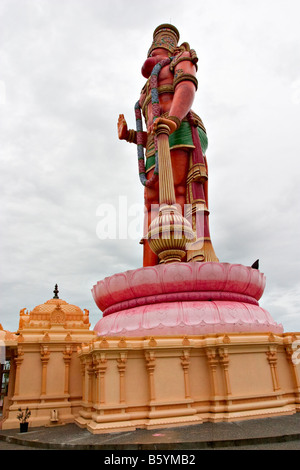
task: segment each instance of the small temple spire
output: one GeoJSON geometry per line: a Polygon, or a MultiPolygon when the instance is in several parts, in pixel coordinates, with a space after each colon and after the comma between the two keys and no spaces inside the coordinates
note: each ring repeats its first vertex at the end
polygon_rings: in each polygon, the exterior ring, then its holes
{"type": "Polygon", "coordinates": [[[59,299],[58,295],[59,291],[58,289],[58,285],[56,283],[55,287],[54,292],[53,290],[54,296],[53,298],[55,299],[59,299]]]}

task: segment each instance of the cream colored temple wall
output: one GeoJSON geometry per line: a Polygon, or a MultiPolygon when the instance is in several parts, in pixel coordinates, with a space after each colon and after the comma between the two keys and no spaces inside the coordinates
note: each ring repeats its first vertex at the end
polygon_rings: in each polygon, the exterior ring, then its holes
{"type": "Polygon", "coordinates": [[[16,428],[20,425],[17,416],[19,407],[23,410],[28,407],[31,412],[29,423],[30,427],[73,422],[82,407],[82,385],[81,364],[77,352],[77,348],[95,338],[95,333],[90,328],[87,311],[83,312],[79,308],[55,297],[44,304],[38,306],[29,313],[25,313],[25,309],[21,310],[19,327],[16,337],[16,345],[15,356],[12,360],[12,365],[10,377],[10,394],[7,398],[2,429],[16,428]]]}
{"type": "Polygon", "coordinates": [[[21,311],[19,329],[13,340],[9,393],[6,399],[5,419],[2,423],[3,430],[20,426],[17,419],[18,409],[28,407],[32,413],[29,422],[31,427],[75,422],[93,433],[100,433],[131,430],[141,427],[151,429],[162,427],[201,423],[207,421],[226,421],[291,414],[300,411],[300,353],[296,354],[295,344],[299,345],[300,333],[271,334],[267,333],[249,334],[230,334],[183,337],[179,336],[139,338],[101,338],[91,331],[87,313],[59,299],[52,299],[29,312],[21,311]],[[57,420],[53,420],[53,410],[56,410],[57,420]]]}
{"type": "Polygon", "coordinates": [[[299,383],[300,365],[292,364],[290,353],[293,342],[300,338],[300,334],[294,334],[292,339],[289,335],[249,334],[245,335],[234,334],[222,336],[187,337],[126,338],[126,344],[118,338],[95,339],[89,346],[83,347],[79,354],[82,364],[85,369],[85,396],[88,397],[82,404],[80,415],[76,420],[77,424],[95,433],[125,430],[140,427],[150,428],[198,423],[205,421],[231,421],[250,418],[294,413],[300,410],[300,387],[299,383]]]}

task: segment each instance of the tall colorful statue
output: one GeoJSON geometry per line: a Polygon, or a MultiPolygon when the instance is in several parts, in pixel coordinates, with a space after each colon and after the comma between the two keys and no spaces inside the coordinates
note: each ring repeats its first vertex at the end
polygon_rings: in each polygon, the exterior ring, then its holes
{"type": "Polygon", "coordinates": [[[201,119],[191,110],[198,84],[196,76],[198,59],[194,50],[185,42],[179,46],[179,32],[173,25],[164,24],[157,27],[153,34],[153,41],[148,53],[148,57],[142,67],[142,73],[147,81],[141,92],[140,97],[135,106],[136,124],[136,130],[128,129],[124,115],[119,115],[118,126],[119,139],[137,144],[138,164],[140,180],[145,187],[145,218],[143,243],[144,247],[143,266],[158,265],[159,259],[149,246],[147,235],[152,220],[157,215],[159,204],[159,176],[157,130],[162,124],[169,128],[169,145],[176,202],[185,216],[191,223],[193,230],[196,235],[195,240],[189,246],[184,261],[218,261],[212,245],[209,229],[208,195],[207,186],[208,176],[206,154],[208,142],[205,128],[201,119]],[[142,115],[146,124],[146,131],[143,130],[142,115]]]}

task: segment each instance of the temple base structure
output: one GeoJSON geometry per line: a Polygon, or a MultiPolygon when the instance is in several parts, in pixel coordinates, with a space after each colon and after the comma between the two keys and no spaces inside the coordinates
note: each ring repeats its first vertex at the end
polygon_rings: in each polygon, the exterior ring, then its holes
{"type": "Polygon", "coordinates": [[[300,410],[300,365],[293,363],[293,342],[300,342],[300,334],[237,333],[229,334],[176,337],[157,337],[99,338],[81,349],[79,355],[85,378],[82,408],[75,422],[95,434],[128,431],[139,428],[152,429],[198,424],[207,421],[213,422],[241,420],[292,414],[300,410]]]}
{"type": "Polygon", "coordinates": [[[258,303],[265,286],[265,277],[260,271],[245,266],[211,262],[207,263],[175,263],[143,268],[115,275],[97,283],[93,290],[94,301],[103,312],[103,318],[99,320],[94,329],[97,335],[90,343],[81,347],[78,354],[83,375],[83,388],[82,407],[75,422],[95,434],[126,431],[142,428],[150,429],[197,424],[205,421],[218,422],[292,414],[300,410],[300,361],[297,357],[297,347],[300,343],[300,333],[286,333],[258,303]]]}

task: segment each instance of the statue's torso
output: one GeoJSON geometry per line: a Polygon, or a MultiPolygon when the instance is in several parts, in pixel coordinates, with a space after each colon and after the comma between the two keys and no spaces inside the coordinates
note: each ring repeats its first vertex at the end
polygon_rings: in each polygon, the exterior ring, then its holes
{"type": "MultiPolygon", "coordinates": [[[[157,86],[159,97],[159,102],[161,110],[161,114],[168,113],[171,107],[174,93],[174,89],[173,84],[174,76],[167,65],[161,69],[160,73],[159,73],[157,86]]],[[[153,121],[153,113],[151,100],[151,96],[150,79],[148,79],[141,93],[140,99],[140,103],[145,120],[147,129],[152,125],[153,121]]]]}
{"type": "MultiPolygon", "coordinates": [[[[159,109],[160,116],[167,117],[176,99],[181,106],[187,106],[181,100],[175,92],[175,87],[177,91],[178,76],[190,82],[193,77],[192,72],[194,67],[188,52],[179,56],[182,60],[176,62],[174,67],[174,61],[162,67],[157,77],[157,81],[154,86],[151,75],[142,90],[139,102],[146,123],[148,135],[146,146],[146,174],[155,167],[155,156],[156,152],[154,138],[151,129],[154,119],[157,115],[157,106],[152,106],[151,84],[157,89],[160,111],[159,109]]],[[[204,154],[207,147],[207,140],[206,131],[202,121],[192,110],[187,107],[185,116],[183,117],[180,128],[175,131],[169,138],[170,150],[177,148],[189,150],[194,148],[192,136],[191,125],[187,115],[190,114],[198,130],[204,154]]]]}

